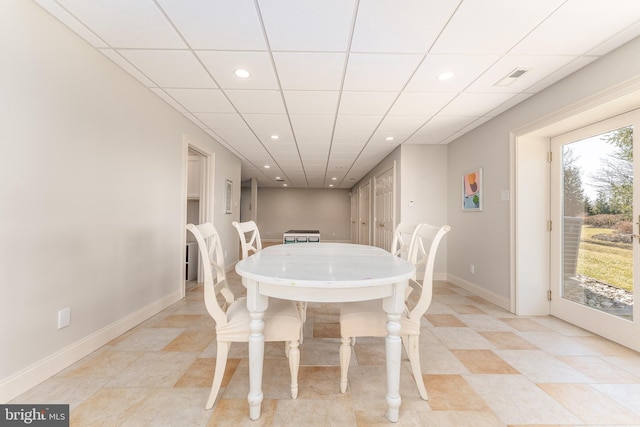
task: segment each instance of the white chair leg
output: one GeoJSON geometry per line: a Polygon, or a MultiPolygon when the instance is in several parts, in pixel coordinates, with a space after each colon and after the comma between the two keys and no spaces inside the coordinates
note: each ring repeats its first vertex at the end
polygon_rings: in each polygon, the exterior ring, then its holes
{"type": "Polygon", "coordinates": [[[410,335],[407,337],[408,345],[409,349],[408,354],[410,361],[414,378],[420,395],[423,400],[428,400],[428,397],[424,383],[421,371],[420,359],[419,354],[419,336],[415,335],[410,335]]]}
{"type": "Polygon", "coordinates": [[[206,405],[206,409],[211,409],[213,406],[217,397],[225,371],[228,353],[229,348],[231,344],[230,342],[218,342],[217,344],[216,365],[210,394],[206,405]]]}
{"type": "Polygon", "coordinates": [[[348,380],[348,370],[350,362],[351,354],[351,345],[352,339],[348,337],[341,339],[340,354],[340,360],[341,374],[340,385],[341,393],[345,393],[347,388],[348,380]]]}
{"type": "Polygon", "coordinates": [[[289,351],[288,355],[291,379],[291,393],[292,399],[296,399],[298,394],[298,375],[300,359],[299,346],[299,341],[291,341],[289,344],[289,351]]]}

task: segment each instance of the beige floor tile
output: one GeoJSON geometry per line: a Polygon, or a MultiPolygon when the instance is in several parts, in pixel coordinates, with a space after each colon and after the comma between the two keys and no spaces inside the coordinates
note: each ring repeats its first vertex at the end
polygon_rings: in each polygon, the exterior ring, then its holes
{"type": "Polygon", "coordinates": [[[433,333],[448,349],[495,349],[494,345],[477,332],[470,328],[450,327],[440,327],[431,329],[433,333]]]}
{"type": "Polygon", "coordinates": [[[479,411],[473,410],[466,410],[456,411],[456,410],[423,412],[417,413],[423,426],[436,427],[504,427],[505,425],[490,409],[479,411]]]}
{"type": "Polygon", "coordinates": [[[593,380],[594,382],[608,384],[640,383],[640,377],[634,375],[624,370],[600,357],[586,356],[564,356],[557,359],[579,371],[593,380]]]}
{"type": "Polygon", "coordinates": [[[216,339],[215,334],[212,330],[203,330],[197,329],[193,330],[186,330],[165,346],[162,350],[168,352],[174,351],[175,352],[201,352],[205,350],[212,341],[216,339]]]}
{"type": "Polygon", "coordinates": [[[539,350],[496,350],[495,352],[508,363],[520,372],[524,376],[534,383],[591,383],[593,380],[572,367],[547,353],[539,350]]]}
{"type": "Polygon", "coordinates": [[[246,397],[243,399],[233,399],[225,398],[219,400],[208,422],[207,427],[268,427],[275,426],[274,421],[275,412],[278,404],[278,400],[268,399],[263,400],[261,408],[261,415],[259,419],[254,421],[248,417],[249,407],[246,397]]]}
{"type": "Polygon", "coordinates": [[[449,306],[449,307],[457,313],[460,314],[487,314],[475,305],[467,304],[453,304],[449,306]]]}
{"type": "Polygon", "coordinates": [[[628,409],[638,415],[640,415],[640,384],[592,384],[591,386],[608,397],[612,400],[628,409]]]}
{"type": "Polygon", "coordinates": [[[453,315],[445,314],[426,314],[425,316],[428,321],[435,327],[465,327],[468,326],[457,317],[453,315]]]}
{"type": "Polygon", "coordinates": [[[492,351],[490,350],[452,350],[452,352],[467,368],[472,374],[517,374],[520,373],[492,351]]]}
{"type": "Polygon", "coordinates": [[[569,409],[586,423],[591,424],[609,424],[632,425],[640,425],[640,415],[637,415],[610,399],[589,385],[579,384],[538,384],[539,387],[559,402],[569,409]]]}
{"type": "Polygon", "coordinates": [[[433,411],[448,411],[452,410],[457,411],[475,411],[488,409],[484,401],[469,385],[462,376],[456,375],[423,375],[426,387],[429,397],[429,405],[433,411]]]}
{"type": "Polygon", "coordinates": [[[464,378],[500,419],[507,424],[569,424],[578,425],[582,424],[582,420],[573,414],[569,410],[527,379],[519,375],[465,375],[464,378]]]}
{"type": "Polygon", "coordinates": [[[312,427],[343,426],[356,426],[355,415],[351,404],[348,400],[300,399],[279,401],[275,412],[273,425],[285,427],[301,427],[299,426],[312,427]]]}
{"type": "Polygon", "coordinates": [[[141,357],[106,384],[107,387],[173,387],[188,369],[197,357],[198,353],[149,352],[141,357]]]}
{"type": "Polygon", "coordinates": [[[340,338],[340,323],[320,323],[314,322],[313,327],[313,338],[340,338]]]}
{"type": "Polygon", "coordinates": [[[520,331],[548,331],[549,329],[536,321],[536,320],[528,318],[499,318],[499,320],[505,323],[514,329],[520,331]]]}
{"type": "Polygon", "coordinates": [[[522,350],[534,350],[538,349],[535,345],[515,333],[499,331],[481,331],[480,334],[482,336],[493,344],[499,349],[522,350]]]}

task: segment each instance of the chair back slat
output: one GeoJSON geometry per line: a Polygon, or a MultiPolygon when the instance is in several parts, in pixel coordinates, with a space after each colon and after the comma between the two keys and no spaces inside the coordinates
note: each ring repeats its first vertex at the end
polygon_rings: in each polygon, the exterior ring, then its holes
{"type": "Polygon", "coordinates": [[[401,222],[396,227],[393,237],[391,248],[391,253],[404,259],[408,259],[408,256],[410,248],[415,236],[415,232],[421,224],[410,224],[401,222]]]}
{"type": "Polygon", "coordinates": [[[240,239],[242,255],[242,259],[246,258],[250,255],[262,250],[262,245],[259,231],[257,225],[254,221],[249,221],[240,223],[234,220],[232,224],[236,229],[240,239]]]}
{"type": "Polygon", "coordinates": [[[413,263],[416,267],[417,272],[423,272],[423,279],[421,284],[415,280],[410,280],[410,286],[414,291],[407,302],[408,309],[410,312],[410,319],[415,322],[419,322],[420,319],[425,313],[429,307],[432,299],[433,277],[433,272],[437,250],[444,235],[450,231],[450,226],[446,225],[439,227],[427,224],[421,224],[415,235],[415,240],[412,245],[408,260],[413,263]]]}
{"type": "Polygon", "coordinates": [[[197,242],[204,275],[204,299],[207,310],[216,323],[216,327],[227,324],[227,316],[221,304],[229,305],[235,300],[234,296],[227,284],[224,263],[224,256],[221,243],[218,232],[210,222],[197,225],[191,224],[187,224],[186,229],[192,233],[197,242]],[[221,301],[219,301],[218,295],[222,295],[221,301]]]}

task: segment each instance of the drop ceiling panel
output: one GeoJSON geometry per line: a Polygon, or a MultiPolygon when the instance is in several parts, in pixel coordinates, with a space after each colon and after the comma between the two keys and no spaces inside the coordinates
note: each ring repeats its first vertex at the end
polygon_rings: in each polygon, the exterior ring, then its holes
{"type": "Polygon", "coordinates": [[[283,90],[308,90],[312,91],[321,90],[337,91],[341,89],[342,80],[346,59],[346,55],[342,53],[308,53],[274,52],[273,56],[277,69],[279,79],[283,90]]]}
{"type": "Polygon", "coordinates": [[[178,49],[186,47],[178,34],[152,1],[108,0],[56,0],[87,26],[111,47],[118,48],[147,48],[178,49]]]}
{"type": "Polygon", "coordinates": [[[414,116],[419,115],[427,117],[431,117],[437,113],[455,98],[458,94],[454,92],[403,92],[389,112],[389,115],[397,116],[400,115],[410,115],[414,116]]]}
{"type": "Polygon", "coordinates": [[[276,135],[282,132],[290,132],[289,117],[285,114],[244,114],[243,117],[251,128],[257,131],[269,131],[271,135],[276,135]]]}
{"type": "Polygon", "coordinates": [[[577,58],[573,56],[546,56],[538,55],[534,56],[524,55],[508,55],[503,57],[466,89],[470,92],[494,92],[517,93],[524,92],[538,82],[547,76],[555,70],[560,69],[573,61],[577,58]],[[496,86],[497,83],[516,69],[522,69],[528,71],[512,83],[507,86],[496,86]]]}
{"type": "Polygon", "coordinates": [[[337,110],[338,100],[340,93],[339,91],[294,91],[288,90],[283,92],[289,114],[302,115],[322,115],[335,114],[337,110]]]}
{"type": "Polygon", "coordinates": [[[335,133],[337,134],[341,133],[358,132],[362,132],[370,134],[377,128],[384,116],[354,115],[339,115],[336,121],[335,133]]]}
{"type": "Polygon", "coordinates": [[[499,55],[441,55],[430,54],[424,60],[407,86],[406,91],[429,92],[460,92],[464,90],[496,62],[500,59],[499,55]],[[446,80],[441,80],[437,77],[446,72],[453,73],[453,77],[446,80]]]}
{"type": "Polygon", "coordinates": [[[117,51],[156,84],[161,87],[178,88],[216,88],[217,86],[200,63],[192,52],[185,50],[119,50],[117,51]]]}
{"type": "Polygon", "coordinates": [[[356,8],[354,0],[259,0],[258,2],[271,49],[278,51],[346,51],[356,8]]]}
{"type": "Polygon", "coordinates": [[[422,55],[379,54],[361,54],[355,53],[350,55],[347,68],[344,85],[344,90],[349,91],[388,91],[397,92],[403,89],[411,76],[415,71],[423,57],[422,55]]]}
{"type": "Polygon", "coordinates": [[[587,0],[569,0],[514,48],[511,53],[537,55],[541,54],[572,55],[581,55],[587,53],[592,47],[614,35],[623,27],[627,27],[637,21],[640,16],[640,1],[634,0],[615,0],[611,2],[606,2],[587,0]],[[559,33],[562,38],[558,38],[559,33]]]}
{"type": "Polygon", "coordinates": [[[244,114],[258,113],[271,114],[281,114],[285,113],[284,103],[283,102],[281,92],[273,90],[225,90],[226,94],[239,113],[244,114]]]}
{"type": "Polygon", "coordinates": [[[226,98],[221,90],[217,89],[166,89],[166,92],[189,111],[196,113],[234,113],[233,107],[226,98]]]}
{"type": "Polygon", "coordinates": [[[466,93],[466,92],[459,95],[440,111],[440,114],[454,116],[481,116],[487,112],[492,110],[508,100],[514,95],[510,94],[483,93],[466,93]]]}
{"type": "MultiPolygon", "coordinates": [[[[294,132],[296,135],[300,132],[311,131],[315,131],[327,133],[330,135],[333,130],[335,115],[290,115],[294,132]]],[[[327,145],[331,140],[326,140],[327,145]]]]}
{"type": "Polygon", "coordinates": [[[169,15],[173,23],[188,42],[189,46],[194,49],[249,50],[266,50],[266,45],[257,12],[253,0],[199,0],[195,1],[173,0],[157,0],[162,9],[169,15]]]}
{"type": "Polygon", "coordinates": [[[279,89],[279,87],[270,55],[266,52],[195,51],[197,55],[211,74],[220,88],[227,89],[279,89]],[[242,69],[250,72],[250,78],[240,78],[235,75],[234,70],[242,69]]]}
{"type": "Polygon", "coordinates": [[[234,113],[195,113],[194,115],[204,123],[208,127],[217,132],[223,130],[238,130],[249,131],[250,129],[242,118],[242,117],[234,113]]]}
{"type": "Polygon", "coordinates": [[[507,52],[560,6],[565,0],[547,0],[525,1],[501,0],[487,0],[483,1],[463,1],[453,17],[444,30],[432,49],[430,53],[443,54],[501,54],[507,52]]]}
{"type": "Polygon", "coordinates": [[[339,114],[346,115],[367,115],[382,116],[388,112],[398,96],[400,92],[343,92],[340,101],[339,114]]]}
{"type": "Polygon", "coordinates": [[[362,147],[368,140],[371,136],[373,132],[335,132],[333,136],[333,142],[332,146],[335,148],[345,144],[349,144],[358,145],[362,147]]]}
{"type": "Polygon", "coordinates": [[[386,0],[369,0],[360,2],[351,49],[355,52],[391,52],[414,53],[426,53],[438,36],[440,32],[459,4],[459,0],[452,0],[428,2],[423,0],[413,0],[398,2],[393,2],[386,0]]]}
{"type": "Polygon", "coordinates": [[[402,134],[408,136],[423,125],[430,117],[420,116],[386,116],[378,128],[376,134],[384,133],[391,137],[396,141],[401,138],[402,134]]]}

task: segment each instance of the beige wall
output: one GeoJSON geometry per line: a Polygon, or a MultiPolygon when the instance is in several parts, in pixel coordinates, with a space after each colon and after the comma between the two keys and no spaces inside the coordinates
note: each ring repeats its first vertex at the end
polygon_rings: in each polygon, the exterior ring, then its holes
{"type": "Polygon", "coordinates": [[[258,201],[259,213],[257,223],[263,240],[282,240],[282,233],[290,229],[319,229],[322,241],[350,241],[350,199],[349,190],[339,189],[308,189],[280,188],[259,188],[258,193],[258,201]]]}
{"type": "MultiPolygon", "coordinates": [[[[448,236],[448,273],[451,280],[481,293],[508,308],[512,293],[512,258],[516,255],[511,249],[512,237],[522,245],[536,246],[542,250],[548,250],[548,245],[540,245],[535,235],[545,235],[548,216],[548,184],[537,180],[535,190],[518,194],[512,183],[519,172],[513,169],[512,155],[516,157],[513,136],[527,127],[529,132],[536,129],[536,123],[547,125],[592,107],[594,102],[601,102],[608,97],[608,93],[618,92],[620,87],[640,80],[640,37],[630,42],[493,119],[448,145],[447,181],[451,183],[459,182],[464,172],[475,167],[484,167],[484,208],[483,212],[465,213],[460,210],[460,194],[458,185],[450,186],[448,198],[448,219],[452,229],[448,236]],[[511,204],[517,202],[521,210],[533,210],[541,213],[533,216],[537,220],[526,220],[518,226],[525,229],[529,235],[512,236],[511,204]],[[506,190],[510,191],[510,201],[501,201],[501,193],[506,190]],[[476,266],[474,275],[470,274],[469,266],[472,262],[476,266]],[[534,196],[540,192],[546,195],[545,199],[534,196]]],[[[541,261],[549,257],[543,253],[528,254],[522,253],[519,261],[524,266],[540,271],[546,267],[540,263],[532,267],[528,264],[535,259],[541,261]]],[[[545,150],[528,150],[539,154],[532,167],[547,168],[545,150]]],[[[517,226],[518,217],[524,218],[524,212],[515,211],[513,220],[517,226]]],[[[543,282],[541,297],[547,296],[543,282]]],[[[531,179],[526,176],[520,176],[521,180],[531,179]]]]}
{"type": "MultiPolygon", "coordinates": [[[[216,154],[215,189],[222,188],[226,177],[240,183],[240,160],[31,1],[7,0],[0,2],[0,150],[0,334],[3,343],[0,353],[0,402],[4,402],[61,369],[181,297],[186,213],[186,154],[182,144],[184,136],[210,148],[216,154]],[[57,330],[57,312],[71,307],[71,326],[57,330]]],[[[228,236],[232,236],[231,216],[216,206],[215,225],[228,236]]],[[[237,240],[228,238],[228,250],[237,252],[237,240]]],[[[223,197],[214,197],[218,207],[223,197]]]]}

